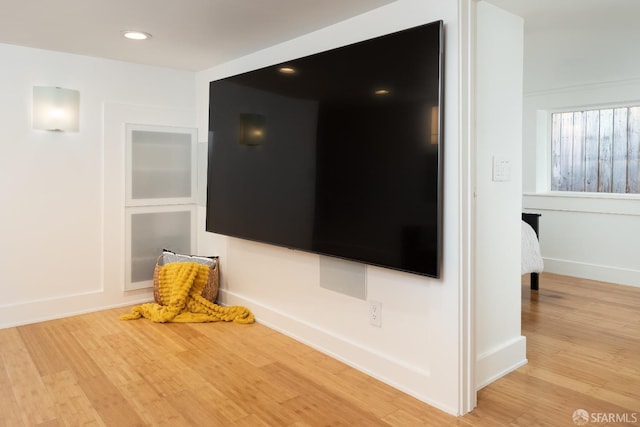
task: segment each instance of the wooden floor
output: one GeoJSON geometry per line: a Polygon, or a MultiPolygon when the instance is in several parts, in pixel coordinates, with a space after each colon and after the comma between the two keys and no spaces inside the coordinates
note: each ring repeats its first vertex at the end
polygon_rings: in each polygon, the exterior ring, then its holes
{"type": "Polygon", "coordinates": [[[587,426],[639,425],[640,411],[640,289],[544,274],[538,292],[529,291],[526,278],[522,285],[522,330],[527,339],[529,364],[479,391],[477,409],[463,417],[449,416],[259,324],[155,324],[146,320],[118,321],[117,315],[129,309],[116,309],[42,323],[0,330],[0,426],[288,426],[573,426],[572,415],[576,409],[584,409],[592,416],[619,417],[611,422],[591,422],[587,426]]]}

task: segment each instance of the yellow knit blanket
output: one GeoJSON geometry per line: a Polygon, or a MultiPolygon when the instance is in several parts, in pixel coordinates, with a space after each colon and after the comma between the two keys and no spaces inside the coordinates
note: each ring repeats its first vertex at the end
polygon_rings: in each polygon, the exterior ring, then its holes
{"type": "Polygon", "coordinates": [[[184,262],[168,263],[160,268],[158,279],[159,292],[162,305],[155,303],[148,303],[133,307],[131,313],[120,315],[121,320],[132,320],[144,317],[155,322],[206,322],[223,321],[239,323],[254,323],[254,316],[247,308],[239,306],[232,306],[226,307],[215,304],[202,297],[201,293],[208,280],[209,270],[208,266],[195,263],[184,262]]]}

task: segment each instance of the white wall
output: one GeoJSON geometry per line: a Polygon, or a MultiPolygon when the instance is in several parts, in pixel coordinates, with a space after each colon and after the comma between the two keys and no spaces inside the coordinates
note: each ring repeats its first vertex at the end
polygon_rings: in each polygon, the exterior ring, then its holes
{"type": "Polygon", "coordinates": [[[522,118],[520,107],[522,103],[523,19],[485,2],[479,2],[477,7],[476,94],[477,127],[476,148],[476,276],[475,280],[476,298],[476,384],[479,388],[526,363],[525,338],[521,335],[520,314],[521,308],[520,243],[522,118]],[[508,179],[504,181],[493,181],[493,159],[505,160],[510,170],[508,179]]]}
{"type": "Polygon", "coordinates": [[[540,243],[546,271],[634,286],[640,285],[640,258],[634,255],[637,251],[636,236],[640,235],[640,195],[599,195],[580,193],[549,193],[550,133],[546,120],[550,111],[628,104],[640,105],[640,46],[637,42],[638,28],[631,17],[621,11],[615,27],[604,29],[597,25],[585,26],[577,30],[539,31],[525,36],[525,86],[523,136],[523,191],[523,206],[525,210],[540,213],[540,243]]]}
{"type": "Polygon", "coordinates": [[[317,348],[450,413],[459,413],[460,392],[459,355],[460,328],[459,287],[458,184],[458,8],[457,3],[432,0],[402,0],[363,15],[198,74],[198,113],[199,135],[206,135],[208,123],[208,85],[211,80],[440,19],[445,21],[446,95],[444,206],[444,249],[442,279],[436,280],[374,267],[367,267],[367,298],[382,302],[382,328],[369,325],[365,301],[328,290],[319,286],[319,256],[206,233],[199,235],[200,251],[204,253],[220,253],[222,272],[221,296],[227,303],[246,305],[254,311],[258,320],[317,348]]]}
{"type": "Polygon", "coordinates": [[[177,122],[186,126],[195,127],[195,74],[191,73],[0,44],[0,81],[2,125],[0,129],[0,198],[2,209],[0,256],[0,328],[146,300],[152,295],[147,291],[123,292],[123,251],[124,219],[122,206],[124,166],[122,160],[124,137],[123,120],[135,120],[158,124],[177,122]],[[80,131],[74,134],[31,130],[31,98],[33,85],[59,86],[80,91],[80,131]]]}
{"type": "MultiPolygon", "coordinates": [[[[258,319],[450,413],[462,413],[466,379],[460,370],[464,356],[463,332],[467,325],[462,285],[469,270],[459,254],[471,252],[461,245],[459,230],[469,212],[462,212],[461,176],[466,179],[465,154],[458,135],[464,127],[459,116],[459,86],[461,79],[459,40],[459,14],[458,5],[468,1],[401,0],[333,26],[197,74],[0,44],[0,57],[6,66],[0,67],[3,125],[0,129],[0,197],[3,209],[0,252],[0,328],[151,299],[150,291],[123,292],[124,258],[124,122],[189,126],[198,125],[202,166],[207,136],[208,84],[210,80],[436,20],[445,21],[445,146],[444,249],[442,278],[438,280],[372,267],[367,268],[367,298],[382,302],[382,328],[374,328],[368,322],[366,302],[319,287],[319,260],[317,256],[200,232],[199,252],[222,255],[222,299],[228,303],[246,305],[256,312],[258,319]],[[81,131],[75,134],[39,132],[30,129],[31,86],[56,85],[81,91],[81,131]]],[[[486,328],[497,328],[496,336],[486,329],[480,349],[507,348],[512,329],[503,330],[503,323],[516,322],[510,310],[497,312],[486,328]]],[[[494,372],[509,366],[510,358],[491,362],[494,372]]],[[[205,209],[199,207],[199,230],[204,230],[205,209]]],[[[509,158],[516,153],[504,150],[509,158]]]]}

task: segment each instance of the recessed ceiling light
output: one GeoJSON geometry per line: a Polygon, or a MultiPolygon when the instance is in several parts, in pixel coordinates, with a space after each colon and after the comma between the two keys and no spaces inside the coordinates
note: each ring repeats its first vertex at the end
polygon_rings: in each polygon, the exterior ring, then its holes
{"type": "Polygon", "coordinates": [[[288,66],[281,66],[278,70],[279,72],[283,74],[287,74],[292,75],[290,74],[295,74],[297,71],[294,67],[288,66]]]}
{"type": "Polygon", "coordinates": [[[123,31],[122,34],[125,38],[133,40],[143,40],[147,39],[151,37],[151,34],[143,32],[127,30],[128,31],[123,31]]]}
{"type": "Polygon", "coordinates": [[[374,94],[380,96],[386,95],[390,94],[390,91],[387,89],[378,89],[374,91],[374,94]]]}

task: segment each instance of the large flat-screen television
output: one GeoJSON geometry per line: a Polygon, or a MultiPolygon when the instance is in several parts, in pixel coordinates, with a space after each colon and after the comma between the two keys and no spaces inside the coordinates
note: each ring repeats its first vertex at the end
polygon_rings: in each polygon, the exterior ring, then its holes
{"type": "Polygon", "coordinates": [[[207,210],[206,229],[211,232],[439,278],[441,261],[442,221],[443,23],[439,21],[210,82],[207,210]]]}

